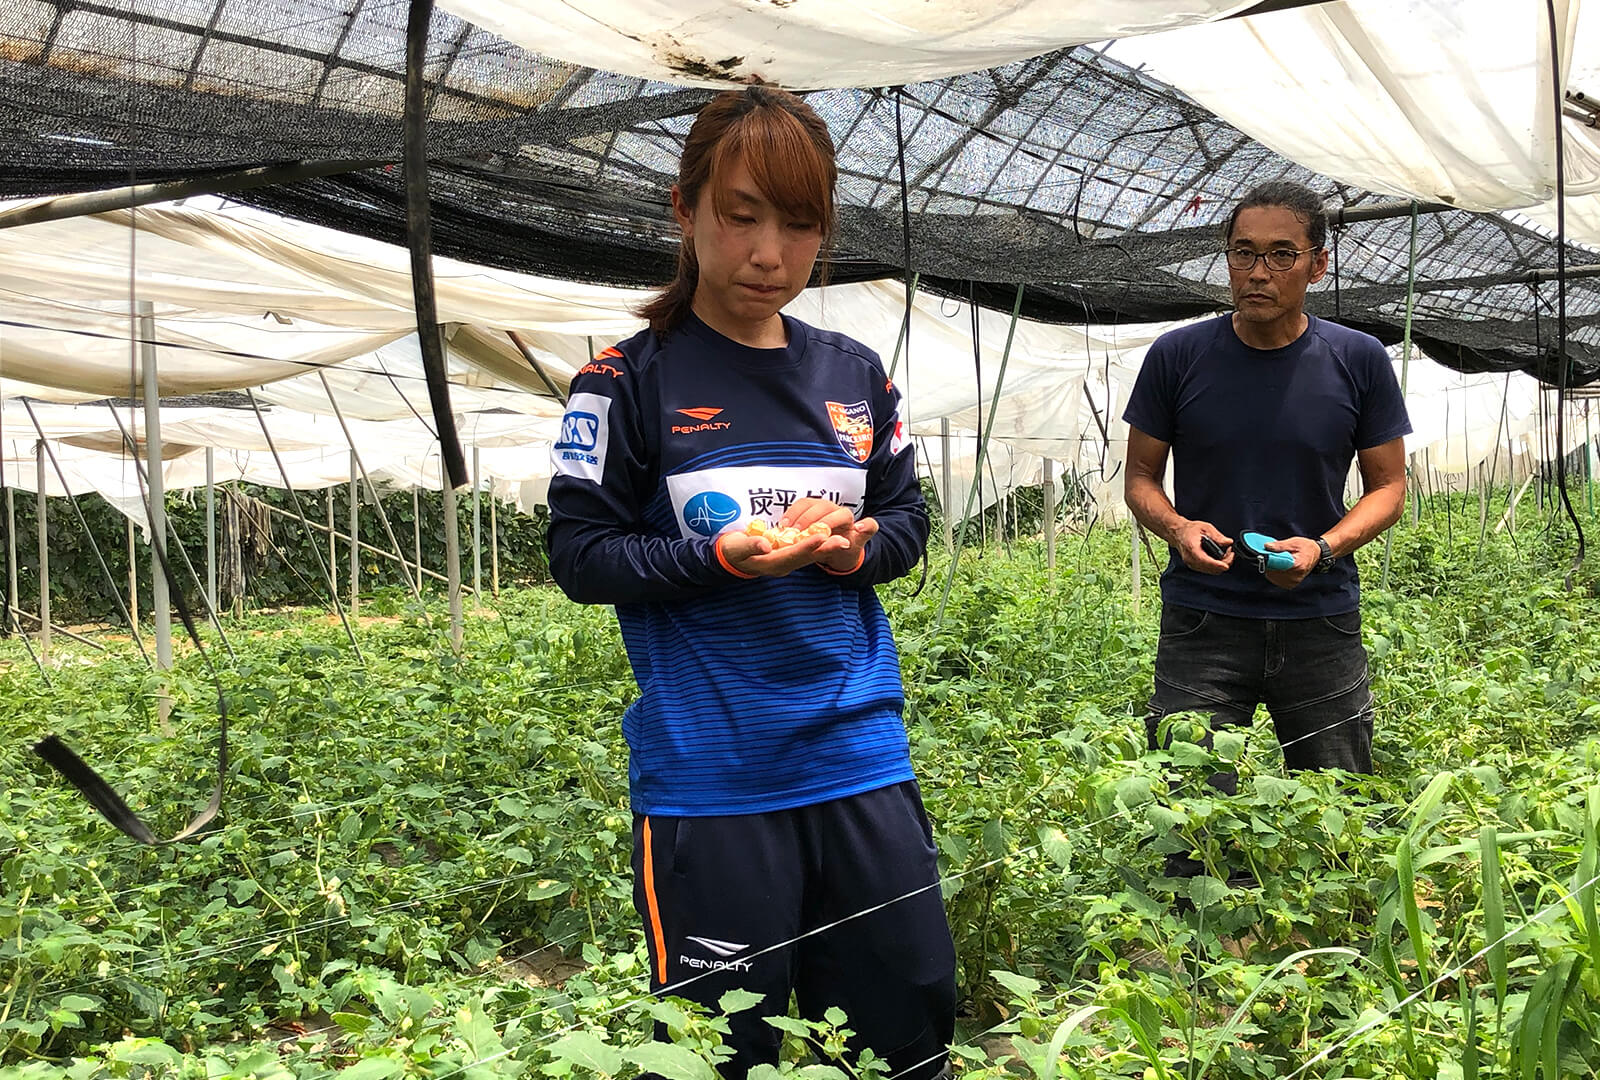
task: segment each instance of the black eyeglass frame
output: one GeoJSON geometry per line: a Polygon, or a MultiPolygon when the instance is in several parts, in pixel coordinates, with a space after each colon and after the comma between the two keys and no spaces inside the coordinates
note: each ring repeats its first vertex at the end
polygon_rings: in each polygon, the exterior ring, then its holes
{"type": "Polygon", "coordinates": [[[1269,271],[1286,272],[1295,266],[1300,255],[1320,250],[1319,246],[1314,245],[1305,249],[1297,249],[1275,248],[1266,252],[1257,252],[1241,247],[1230,247],[1223,249],[1224,260],[1230,269],[1241,272],[1248,272],[1254,269],[1257,261],[1264,261],[1269,271]],[[1279,266],[1273,264],[1272,257],[1292,251],[1293,256],[1287,264],[1279,266]],[[1235,254],[1251,256],[1247,265],[1240,265],[1235,262],[1235,254]]]}

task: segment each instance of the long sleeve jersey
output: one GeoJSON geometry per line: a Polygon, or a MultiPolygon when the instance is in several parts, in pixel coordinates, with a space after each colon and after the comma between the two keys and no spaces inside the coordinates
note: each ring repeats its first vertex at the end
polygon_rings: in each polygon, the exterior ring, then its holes
{"type": "Polygon", "coordinates": [[[873,586],[903,575],[920,559],[929,525],[895,391],[875,353],[849,338],[784,317],[788,347],[758,350],[733,342],[691,315],[664,342],[648,329],[598,356],[575,377],[552,460],[549,547],[552,576],[576,602],[614,604],[640,695],[624,716],[634,811],[681,817],[793,809],[911,779],[898,654],[873,586]],[[715,537],[759,518],[773,525],[792,504],[805,496],[826,498],[880,525],[856,571],[838,575],[810,565],[781,578],[744,578],[719,558],[715,537]]]}

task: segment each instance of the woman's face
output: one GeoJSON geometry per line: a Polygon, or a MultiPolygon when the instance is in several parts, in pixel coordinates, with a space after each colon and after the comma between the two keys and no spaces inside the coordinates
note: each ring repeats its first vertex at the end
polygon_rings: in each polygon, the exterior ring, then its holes
{"type": "Polygon", "coordinates": [[[694,207],[687,206],[676,186],[672,191],[673,208],[687,244],[691,243],[700,269],[693,308],[708,324],[736,339],[767,324],[807,286],[823,239],[822,222],[794,217],[775,206],[762,194],[742,160],[733,161],[725,178],[727,217],[717,214],[710,184],[705,185],[694,207]]]}

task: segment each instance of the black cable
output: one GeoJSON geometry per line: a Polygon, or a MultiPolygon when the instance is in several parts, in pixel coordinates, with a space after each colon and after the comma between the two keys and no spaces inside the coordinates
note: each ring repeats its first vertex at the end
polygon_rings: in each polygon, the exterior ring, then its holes
{"type": "Polygon", "coordinates": [[[431,217],[428,184],[429,166],[426,143],[427,99],[424,73],[429,26],[433,10],[432,0],[410,0],[406,40],[406,68],[403,124],[406,224],[419,343],[447,481],[455,489],[468,483],[467,469],[450,402],[443,337],[437,322],[437,306],[432,268],[431,217]]]}
{"type": "Polygon", "coordinates": [[[1577,551],[1564,580],[1565,587],[1570,591],[1576,572],[1584,561],[1586,542],[1583,528],[1572,504],[1566,478],[1566,455],[1564,447],[1564,423],[1567,401],[1570,365],[1566,350],[1566,310],[1564,120],[1558,26],[1553,0],[1546,0],[1550,35],[1550,64],[1555,136],[1557,227],[1558,344],[1557,355],[1559,365],[1556,430],[1557,484],[1562,503],[1577,534],[1577,551]]]}

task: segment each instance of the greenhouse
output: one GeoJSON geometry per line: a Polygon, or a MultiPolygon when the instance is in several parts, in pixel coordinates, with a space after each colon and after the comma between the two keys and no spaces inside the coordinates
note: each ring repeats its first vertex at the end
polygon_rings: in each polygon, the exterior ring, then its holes
{"type": "MultiPolygon", "coordinates": [[[[437,0],[0,0],[0,478],[5,569],[0,626],[6,752],[0,765],[0,1077],[571,1077],[575,1080],[989,1080],[1600,1077],[1600,582],[1594,550],[1600,424],[1600,15],[1575,0],[1020,0],[985,6],[946,0],[437,0]],[[1296,274],[1310,252],[1305,326],[1350,330],[1405,421],[1326,467],[1341,513],[1389,490],[1393,509],[1306,530],[1310,564],[1213,528],[1203,572],[1309,595],[1342,563],[1360,609],[1306,607],[1362,665],[1356,705],[1333,704],[1334,663],[1301,660],[1231,719],[1213,690],[1171,698],[1179,639],[1203,643],[1210,678],[1230,620],[1293,633],[1276,593],[1249,619],[1224,603],[1182,632],[1187,535],[1198,466],[1147,420],[1178,346],[1244,316],[1243,282],[1296,274]],[[831,138],[833,224],[773,326],[804,326],[829,464],[773,420],[747,505],[729,510],[673,480],[755,469],[737,447],[669,458],[610,394],[658,393],[685,439],[739,424],[736,377],[690,384],[646,306],[681,271],[691,126],[731,89],[763,109],[790,90],[831,138]],[[808,876],[802,921],[762,938],[782,875],[737,843],[715,881],[737,930],[667,912],[714,821],[772,821],[905,786],[927,837],[928,882],[815,903],[808,876]],[[955,1022],[931,1054],[871,1044],[901,962],[874,938],[943,904],[955,1022]],[[795,783],[854,747],[796,741],[767,765],[762,723],[804,727],[827,708],[888,725],[898,771],[834,781],[825,798],[751,795],[729,773],[795,783]],[[1324,207],[1327,236],[1239,247],[1261,184],[1304,186],[1324,207]],[[640,476],[629,529],[671,528],[616,563],[609,539],[579,547],[615,477],[640,476]],[[1368,724],[1360,768],[1312,760],[1305,744],[1368,724]],[[900,474],[916,550],[903,560],[883,486],[900,474]],[[778,1002],[739,977],[765,955],[789,969],[778,1002]],[[1340,715],[1302,734],[1285,725],[1290,698],[1340,715]],[[697,753],[734,802],[693,803],[697,753]],[[869,392],[820,363],[868,355],[869,392]],[[629,560],[654,559],[662,580],[630,593],[629,560]],[[838,661],[837,683],[802,678],[824,652],[838,661]],[[752,1068],[744,1042],[753,1026],[774,1048],[752,1068]],[[759,714],[704,735],[716,710],[759,714]],[[847,465],[864,495],[825,491],[847,465]],[[820,992],[809,963],[841,967],[820,992]]],[[[1242,461],[1218,453],[1204,475],[1288,479],[1294,450],[1242,461]]],[[[1326,414],[1247,415],[1250,386],[1238,425],[1317,438],[1326,414]]],[[[768,356],[709,317],[697,292],[692,330],[768,356]]],[[[845,866],[847,832],[805,850],[845,866]]],[[[890,865],[878,848],[847,876],[890,865]]]]}

